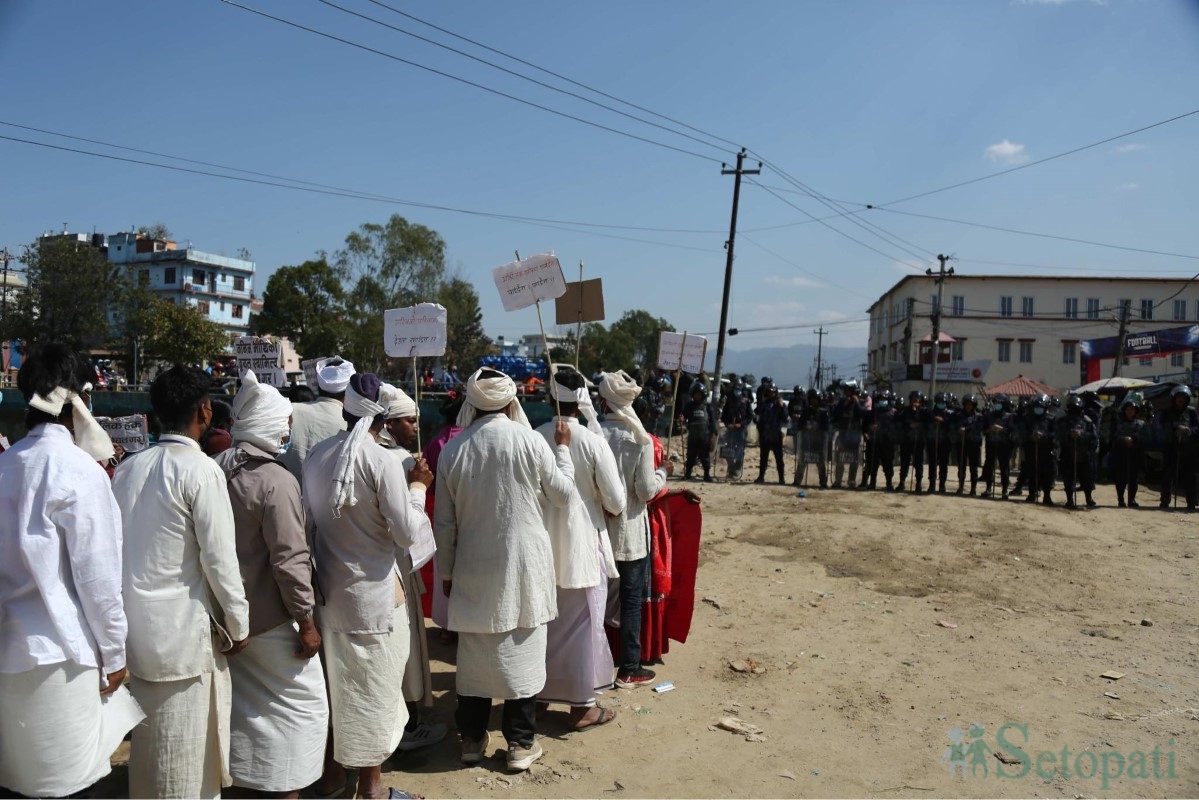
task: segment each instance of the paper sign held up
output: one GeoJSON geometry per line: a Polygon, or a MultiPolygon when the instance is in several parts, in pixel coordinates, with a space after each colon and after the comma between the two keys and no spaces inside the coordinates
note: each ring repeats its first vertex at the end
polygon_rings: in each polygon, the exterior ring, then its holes
{"type": "Polygon", "coordinates": [[[551,300],[562,296],[566,290],[566,284],[559,260],[553,252],[537,254],[493,269],[493,276],[503,304],[505,311],[516,311],[533,305],[542,300],[551,300]]]}
{"type": "Polygon", "coordinates": [[[565,293],[555,301],[556,314],[555,325],[568,325],[583,322],[594,322],[603,320],[605,316],[603,296],[602,279],[595,279],[567,283],[565,293]]]}
{"type": "Polygon", "coordinates": [[[305,376],[306,385],[314,392],[318,390],[317,372],[316,365],[322,358],[314,358],[312,359],[306,359],[301,361],[301,368],[305,376]]]}
{"type": "Polygon", "coordinates": [[[96,421],[108,434],[114,445],[120,445],[126,452],[131,453],[142,451],[148,447],[148,429],[147,418],[143,415],[138,414],[124,417],[96,417],[96,421]]]}
{"type": "Polygon", "coordinates": [[[287,384],[286,377],[281,364],[281,348],[279,342],[264,338],[247,336],[238,338],[234,345],[238,374],[243,375],[249,370],[253,370],[260,384],[281,388],[287,384]]]}
{"type": "Polygon", "coordinates": [[[434,357],[444,355],[447,341],[447,311],[445,307],[432,303],[424,303],[410,307],[386,310],[384,316],[384,341],[386,355],[393,357],[434,357]]]}
{"type": "Polygon", "coordinates": [[[697,374],[703,371],[707,342],[706,338],[696,335],[666,331],[661,331],[659,341],[658,367],[667,370],[678,370],[692,374],[697,374]]]}

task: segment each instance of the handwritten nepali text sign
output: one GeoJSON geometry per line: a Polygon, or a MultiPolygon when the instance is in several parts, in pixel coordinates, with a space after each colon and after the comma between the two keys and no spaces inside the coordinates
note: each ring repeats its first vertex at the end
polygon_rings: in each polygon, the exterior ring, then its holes
{"type": "Polygon", "coordinates": [[[566,283],[558,258],[551,252],[538,254],[493,269],[493,276],[505,310],[516,311],[533,305],[539,301],[555,299],[566,293],[566,283]]]}
{"type": "Polygon", "coordinates": [[[239,337],[234,344],[234,348],[239,376],[243,376],[247,370],[253,370],[260,384],[282,388],[287,383],[281,360],[281,347],[278,341],[257,337],[239,337]]]}
{"type": "Polygon", "coordinates": [[[148,447],[148,429],[147,420],[144,415],[133,415],[122,417],[96,417],[96,421],[108,434],[114,445],[119,445],[128,453],[140,452],[148,447]]]}
{"type": "Polygon", "coordinates": [[[432,303],[423,303],[410,307],[386,310],[384,316],[384,344],[387,355],[393,357],[434,357],[444,355],[447,341],[447,310],[443,306],[432,303]]]}
{"type": "Polygon", "coordinates": [[[707,339],[701,336],[667,331],[661,331],[659,341],[658,367],[667,370],[680,370],[687,373],[696,374],[702,372],[706,353],[707,339]]]}
{"type": "Polygon", "coordinates": [[[306,386],[316,393],[318,387],[316,364],[323,359],[317,358],[307,359],[301,361],[301,368],[304,374],[306,386]]]}

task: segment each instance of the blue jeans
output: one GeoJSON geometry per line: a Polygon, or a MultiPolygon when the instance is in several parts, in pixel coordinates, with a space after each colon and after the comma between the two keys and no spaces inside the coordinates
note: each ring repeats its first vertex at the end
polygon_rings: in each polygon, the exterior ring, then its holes
{"type": "Polygon", "coordinates": [[[639,669],[641,665],[641,639],[642,613],[650,560],[648,555],[638,560],[616,562],[619,578],[620,632],[619,674],[623,675],[639,669]]]}

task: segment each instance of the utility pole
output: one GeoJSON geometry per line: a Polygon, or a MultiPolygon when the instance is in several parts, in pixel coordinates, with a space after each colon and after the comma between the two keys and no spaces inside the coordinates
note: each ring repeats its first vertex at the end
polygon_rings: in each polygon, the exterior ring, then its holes
{"type": "Polygon", "coordinates": [[[743,164],[747,151],[743,147],[737,155],[736,168],[731,170],[727,168],[727,164],[722,164],[722,175],[733,174],[735,178],[729,238],[725,245],[727,251],[719,332],[713,384],[713,403],[719,408],[723,374],[723,364],[731,286],[731,279],[734,260],[734,247],[736,231],[741,181],[743,175],[760,175],[761,162],[756,170],[743,170],[743,164]]]}
{"type": "Polygon", "coordinates": [[[818,330],[813,332],[818,338],[818,351],[816,359],[815,384],[815,388],[819,391],[823,391],[824,385],[822,381],[822,344],[823,338],[828,332],[823,330],[822,325],[818,330]]]}
{"type": "Polygon", "coordinates": [[[861,376],[862,389],[865,390],[868,373],[868,363],[859,363],[859,368],[861,376]]]}
{"type": "Polygon", "coordinates": [[[1121,304],[1119,311],[1119,327],[1117,353],[1113,366],[1112,377],[1115,378],[1119,377],[1124,358],[1127,329],[1129,321],[1131,309],[1131,299],[1130,301],[1121,304]]]}
{"type": "MultiPolygon", "coordinates": [[[[3,266],[2,270],[3,278],[2,297],[0,297],[0,322],[6,326],[7,320],[7,304],[9,293],[9,263],[13,259],[13,255],[5,248],[0,250],[0,260],[3,266]]],[[[4,333],[7,334],[6,328],[4,333]]]]}
{"type": "Polygon", "coordinates": [[[932,312],[932,353],[930,374],[931,374],[929,397],[931,401],[935,396],[936,391],[938,362],[939,358],[942,308],[944,282],[948,276],[952,276],[954,272],[952,268],[946,269],[946,263],[950,260],[950,256],[938,255],[937,258],[940,263],[939,271],[935,272],[930,268],[926,270],[926,275],[935,276],[935,282],[937,286],[937,297],[936,306],[932,312]]]}

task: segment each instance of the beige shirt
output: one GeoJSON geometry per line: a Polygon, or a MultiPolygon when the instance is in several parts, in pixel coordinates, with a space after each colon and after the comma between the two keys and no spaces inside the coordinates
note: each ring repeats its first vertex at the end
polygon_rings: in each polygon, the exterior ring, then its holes
{"type": "Polygon", "coordinates": [[[664,468],[654,470],[654,451],[652,442],[643,446],[637,443],[631,430],[619,422],[607,421],[602,424],[603,434],[613,452],[626,492],[625,513],[607,521],[607,526],[615,561],[634,561],[648,556],[649,525],[646,504],[665,487],[667,475],[664,468]]]}
{"type": "Polygon", "coordinates": [[[271,454],[248,442],[240,442],[215,458],[228,477],[228,488],[235,521],[237,556],[249,604],[250,636],[263,633],[292,620],[300,621],[311,616],[314,608],[313,573],[298,482],[271,454]]]}
{"type": "Polygon", "coordinates": [[[302,483],[302,465],[308,453],[319,443],[346,429],[342,403],[334,398],[323,397],[315,401],[293,404],[292,413],[292,431],[288,451],[280,456],[279,460],[298,481],[302,483]]]}

